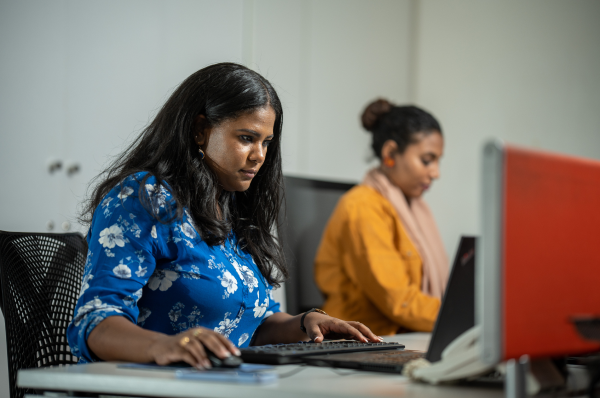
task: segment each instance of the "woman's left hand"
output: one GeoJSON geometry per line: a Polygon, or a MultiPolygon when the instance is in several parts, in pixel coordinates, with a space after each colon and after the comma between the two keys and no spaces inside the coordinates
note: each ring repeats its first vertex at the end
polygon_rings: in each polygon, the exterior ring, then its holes
{"type": "Polygon", "coordinates": [[[375,334],[366,326],[360,322],[352,321],[345,321],[315,312],[311,312],[305,316],[304,323],[308,337],[315,342],[322,342],[325,336],[329,339],[352,339],[363,342],[380,342],[384,340],[375,334]]]}

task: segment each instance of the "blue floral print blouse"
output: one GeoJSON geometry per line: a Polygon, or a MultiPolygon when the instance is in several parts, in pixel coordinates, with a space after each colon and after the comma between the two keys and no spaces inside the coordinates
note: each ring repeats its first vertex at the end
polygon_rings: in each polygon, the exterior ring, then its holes
{"type": "MultiPolygon", "coordinates": [[[[85,266],[82,286],[72,321],[67,330],[68,341],[74,355],[80,358],[80,363],[99,360],[87,347],[87,338],[96,325],[109,316],[122,316],[146,329],[173,335],[197,326],[207,327],[227,337],[239,347],[248,346],[256,329],[267,317],[280,310],[280,305],[272,298],[272,288],[262,275],[249,253],[238,249],[236,235],[231,233],[223,245],[209,246],[201,238],[188,212],[184,211],[184,217],[169,224],[161,224],[142,206],[138,194],[145,173],[136,173],[109,192],[95,212],[87,238],[89,249],[85,266]]],[[[168,190],[157,185],[154,177],[149,177],[143,187],[148,193],[152,211],[159,216],[166,214],[171,195],[168,190]]]]}

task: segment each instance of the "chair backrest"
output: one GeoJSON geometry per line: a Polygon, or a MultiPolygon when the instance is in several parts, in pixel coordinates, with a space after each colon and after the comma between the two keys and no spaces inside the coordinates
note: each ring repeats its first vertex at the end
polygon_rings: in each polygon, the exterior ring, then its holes
{"type": "Polygon", "coordinates": [[[284,176],[286,202],[284,211],[280,212],[280,238],[284,247],[286,260],[290,269],[290,277],[285,286],[286,290],[287,312],[295,314],[323,305],[323,297],[314,281],[314,260],[325,227],[340,197],[351,188],[354,184],[316,180],[296,177],[284,176]]]}
{"type": "Polygon", "coordinates": [[[29,391],[17,388],[16,381],[18,369],[52,366],[77,363],[78,359],[71,354],[66,337],[66,330],[71,320],[80,290],[87,251],[87,243],[80,233],[58,234],[5,232],[0,230],[0,305],[5,321],[10,390],[11,398],[21,397],[29,391]]]}

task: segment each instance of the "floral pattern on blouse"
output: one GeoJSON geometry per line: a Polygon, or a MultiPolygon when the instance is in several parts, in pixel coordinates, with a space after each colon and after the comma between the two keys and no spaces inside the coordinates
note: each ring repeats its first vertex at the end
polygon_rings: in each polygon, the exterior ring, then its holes
{"type": "Polygon", "coordinates": [[[89,250],[86,261],[80,294],[72,321],[67,330],[68,341],[73,353],[83,363],[99,360],[87,347],[86,341],[92,329],[108,316],[122,316],[146,329],[172,335],[199,326],[210,328],[227,337],[239,347],[247,347],[259,325],[269,316],[280,311],[279,304],[273,300],[271,287],[260,272],[250,254],[237,248],[237,237],[232,232],[222,245],[209,246],[201,238],[188,212],[184,211],[183,219],[164,224],[156,220],[152,215],[165,216],[173,199],[169,191],[157,185],[154,177],[147,178],[143,188],[148,194],[151,212],[143,208],[137,193],[145,173],[138,173],[129,177],[108,193],[95,213],[87,237],[89,250]]]}

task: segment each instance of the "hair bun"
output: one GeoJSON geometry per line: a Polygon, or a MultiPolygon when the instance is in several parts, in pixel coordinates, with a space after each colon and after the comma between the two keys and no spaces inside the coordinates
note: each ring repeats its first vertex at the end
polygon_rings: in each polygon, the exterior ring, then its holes
{"type": "Polygon", "coordinates": [[[368,131],[372,131],[372,130],[381,116],[389,112],[392,106],[387,100],[383,99],[378,99],[368,105],[363,112],[361,119],[363,127],[368,131]]]}

